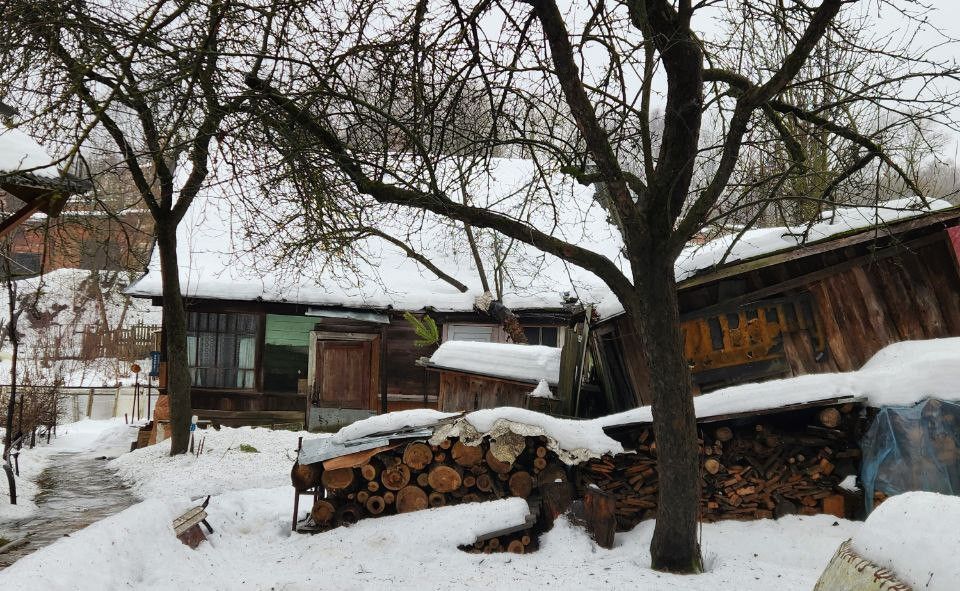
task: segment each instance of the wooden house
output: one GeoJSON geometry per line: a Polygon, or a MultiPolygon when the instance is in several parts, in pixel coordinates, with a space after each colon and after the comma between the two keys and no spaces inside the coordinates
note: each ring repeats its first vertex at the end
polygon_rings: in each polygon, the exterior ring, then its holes
{"type": "MultiPolygon", "coordinates": [[[[493,318],[474,309],[474,303],[483,290],[461,227],[439,220],[418,221],[412,248],[463,284],[464,291],[442,279],[395,243],[373,236],[351,245],[359,254],[349,260],[296,261],[292,270],[274,268],[277,262],[239,244],[238,215],[227,200],[210,197],[196,202],[180,227],[181,282],[188,314],[188,342],[194,415],[226,424],[306,423],[310,429],[330,428],[381,412],[437,405],[440,376],[415,363],[420,357],[429,356],[440,342],[457,341],[509,342],[506,334],[493,318]],[[431,318],[438,327],[437,344],[417,346],[418,336],[404,313],[431,318]]],[[[535,274],[501,275],[502,302],[518,315],[530,344],[562,347],[574,303],[570,270],[558,260],[543,260],[539,253],[514,244],[508,260],[498,259],[507,269],[534,260],[535,274]]],[[[155,305],[163,304],[158,257],[155,252],[147,273],[127,291],[130,295],[152,299],[155,305]]]]}
{"type": "MultiPolygon", "coordinates": [[[[698,265],[696,249],[691,248],[692,265],[678,260],[678,275],[686,275],[677,285],[685,352],[697,393],[741,383],[814,373],[856,370],[881,348],[896,341],[960,336],[960,209],[938,201],[939,210],[919,214],[915,212],[878,213],[870,208],[845,211],[845,226],[831,227],[840,221],[827,221],[821,236],[786,248],[770,247],[770,237],[783,240],[791,231],[785,228],[761,229],[753,249],[749,232],[740,238],[747,242],[739,251],[726,239],[702,246],[709,251],[735,254],[719,264],[698,265]]],[[[612,393],[609,411],[649,403],[638,337],[621,310],[608,306],[606,315],[592,327],[593,360],[605,390],[612,393]]]]}

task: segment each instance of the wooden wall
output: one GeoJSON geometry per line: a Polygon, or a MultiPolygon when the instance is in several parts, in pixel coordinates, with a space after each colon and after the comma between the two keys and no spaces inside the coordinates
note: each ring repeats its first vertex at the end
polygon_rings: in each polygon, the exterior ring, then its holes
{"type": "MultiPolygon", "coordinates": [[[[856,370],[881,348],[900,341],[960,336],[960,259],[952,236],[960,234],[955,225],[946,232],[943,225],[935,224],[881,240],[854,244],[794,258],[687,287],[682,284],[678,295],[686,352],[696,385],[711,389],[726,385],[805,374],[856,370]],[[755,314],[763,323],[743,333],[749,325],[751,309],[764,311],[755,314]],[[773,308],[779,307],[775,322],[768,316],[773,308]]],[[[647,402],[643,359],[639,339],[624,316],[598,326],[593,335],[606,345],[606,364],[622,359],[625,386],[632,389],[639,405],[647,402]]]]}
{"type": "Polygon", "coordinates": [[[529,393],[534,389],[535,385],[466,373],[439,370],[440,379],[438,409],[445,412],[470,411],[501,406],[526,407],[529,393]]]}

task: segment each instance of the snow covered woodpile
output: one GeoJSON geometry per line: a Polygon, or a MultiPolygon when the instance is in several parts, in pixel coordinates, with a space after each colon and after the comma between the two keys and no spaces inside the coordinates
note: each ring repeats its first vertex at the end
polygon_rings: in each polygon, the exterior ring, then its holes
{"type": "MultiPolygon", "coordinates": [[[[701,454],[701,520],[773,518],[791,514],[811,515],[825,512],[842,518],[850,512],[838,487],[845,476],[858,474],[860,454],[858,435],[862,428],[857,403],[847,402],[838,404],[816,404],[797,409],[783,409],[774,414],[755,414],[701,423],[698,443],[701,454]]],[[[629,530],[641,520],[657,516],[658,488],[656,445],[649,424],[622,429],[616,436],[636,452],[610,455],[588,461],[580,467],[583,483],[595,485],[616,496],[616,516],[620,530],[629,530]]]]}
{"type": "MultiPolygon", "coordinates": [[[[315,495],[308,520],[298,525],[304,530],[321,530],[354,523],[362,518],[405,513],[433,507],[514,497],[524,498],[539,509],[544,485],[563,489],[561,495],[572,499],[573,486],[568,469],[555,453],[548,449],[546,438],[508,434],[495,439],[486,438],[477,445],[468,445],[458,438],[444,438],[437,442],[424,440],[390,443],[367,452],[363,451],[319,463],[295,465],[290,476],[297,491],[315,491],[315,495]]],[[[529,526],[485,539],[469,550],[524,552],[535,547],[537,534],[543,532],[544,520],[531,520],[529,526]]]]}
{"type": "MultiPolygon", "coordinates": [[[[611,529],[628,530],[644,519],[656,517],[658,486],[656,445],[649,422],[608,428],[611,440],[594,421],[571,421],[510,408],[479,411],[462,417],[436,412],[418,415],[408,427],[402,417],[381,416],[347,428],[321,444],[325,448],[340,445],[342,452],[326,449],[321,456],[302,452],[290,476],[296,491],[314,496],[309,518],[294,526],[302,530],[322,530],[355,522],[360,519],[461,503],[516,497],[526,498],[538,520],[526,530],[480,542],[473,550],[494,551],[512,546],[519,553],[530,547],[522,542],[549,528],[554,516],[578,505],[574,501],[595,495],[608,500],[608,515],[593,515],[587,522],[592,528],[607,518],[611,529]]],[[[764,413],[716,417],[702,426],[703,520],[772,518],[789,514],[846,513],[838,485],[846,477],[859,471],[858,433],[861,427],[856,399],[847,398],[796,406],[764,413]]]]}

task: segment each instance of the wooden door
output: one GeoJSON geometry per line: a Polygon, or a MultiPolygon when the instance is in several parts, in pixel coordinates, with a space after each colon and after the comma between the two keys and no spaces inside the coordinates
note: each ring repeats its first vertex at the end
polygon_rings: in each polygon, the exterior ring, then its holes
{"type": "Polygon", "coordinates": [[[368,341],[317,341],[317,351],[315,384],[320,405],[339,408],[368,409],[371,389],[372,370],[371,361],[372,343],[368,341]]]}

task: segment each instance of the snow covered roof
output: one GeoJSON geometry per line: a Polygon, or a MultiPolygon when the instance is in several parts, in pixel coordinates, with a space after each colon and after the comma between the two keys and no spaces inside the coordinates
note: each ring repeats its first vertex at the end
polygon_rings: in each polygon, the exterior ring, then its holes
{"type": "Polygon", "coordinates": [[[69,187],[75,191],[84,191],[89,189],[88,184],[69,174],[62,173],[54,164],[55,160],[43,147],[19,128],[6,128],[0,125],[0,181],[19,185],[49,187],[69,187]]]}
{"type": "Polygon", "coordinates": [[[0,129],[0,173],[6,173],[24,171],[31,171],[35,176],[53,179],[60,177],[59,172],[51,163],[55,160],[38,143],[20,129],[14,128],[0,129]]]}
{"type": "Polygon", "coordinates": [[[482,342],[456,341],[446,341],[434,352],[429,361],[430,367],[482,374],[507,379],[535,383],[545,380],[555,386],[559,380],[561,349],[556,347],[482,342]]]}
{"type": "MultiPolygon", "coordinates": [[[[409,242],[411,247],[469,288],[464,294],[442,280],[395,245],[375,235],[362,239],[352,247],[358,254],[347,263],[333,261],[323,251],[279,266],[274,254],[282,247],[249,236],[245,224],[261,216],[264,229],[273,222],[273,232],[292,233],[288,226],[305,226],[310,221],[250,210],[215,183],[203,198],[198,198],[179,227],[181,283],[184,295],[200,299],[285,302],[317,306],[408,310],[469,311],[481,291],[479,277],[461,226],[441,217],[404,208],[380,208],[376,225],[381,231],[409,242]]],[[[570,243],[586,244],[627,271],[620,235],[595,197],[594,188],[582,186],[560,173],[544,176],[533,161],[501,158],[463,180],[463,173],[454,165],[438,168],[438,183],[453,197],[467,191],[473,203],[517,218],[570,243]]],[[[842,208],[824,213],[822,220],[807,227],[757,228],[686,248],[675,263],[678,282],[717,268],[824,241],[846,232],[871,228],[950,207],[949,202],[936,200],[927,208],[916,199],[903,199],[867,207],[842,208]]],[[[527,245],[494,237],[490,231],[476,230],[487,235],[481,245],[489,274],[497,253],[504,254],[504,304],[515,309],[558,309],[564,293],[570,292],[585,303],[595,303],[602,318],[624,312],[618,300],[596,276],[527,245]]],[[[151,297],[161,296],[158,253],[154,254],[146,275],[129,290],[132,295],[151,297]]],[[[416,187],[414,178],[397,181],[416,187]]],[[[228,179],[220,185],[246,182],[228,179]]]]}
{"type": "MultiPolygon", "coordinates": [[[[676,279],[682,288],[684,281],[713,271],[723,267],[758,259],[828,241],[847,233],[878,228],[900,221],[927,215],[932,212],[954,208],[946,200],[931,200],[928,207],[915,198],[905,198],[885,202],[872,206],[841,208],[825,212],[819,221],[808,226],[795,226],[756,228],[740,233],[727,234],[700,245],[691,244],[682,251],[675,264],[676,279]]],[[[604,319],[624,312],[622,305],[612,295],[599,304],[598,311],[604,319]]]]}
{"type": "MultiPolygon", "coordinates": [[[[433,215],[393,208],[380,221],[379,230],[411,242],[411,246],[443,271],[469,287],[464,294],[407,255],[401,248],[375,235],[361,239],[351,246],[359,253],[346,264],[330,259],[324,252],[280,266],[272,256],[276,249],[265,248],[248,237],[244,223],[256,215],[237,201],[215,190],[196,200],[178,229],[181,286],[185,296],[201,299],[284,302],[324,307],[412,310],[433,309],[443,312],[472,311],[476,297],[482,293],[478,274],[461,226],[433,215]]],[[[619,243],[617,232],[605,222],[605,213],[592,198],[593,190],[560,177],[552,187],[534,189],[550,195],[535,195],[532,200],[516,196],[530,186],[538,170],[528,161],[502,159],[495,161],[491,174],[473,180],[470,193],[476,203],[496,203],[497,208],[573,242],[596,241],[615,258],[619,243]],[[557,223],[560,212],[569,223],[557,223]]],[[[565,293],[571,292],[587,303],[603,298],[607,288],[590,273],[520,243],[496,245],[488,232],[480,245],[490,274],[498,247],[504,253],[504,304],[514,309],[561,309],[565,293]]],[[[147,272],[127,293],[154,298],[162,295],[158,255],[155,251],[147,272]]]]}

